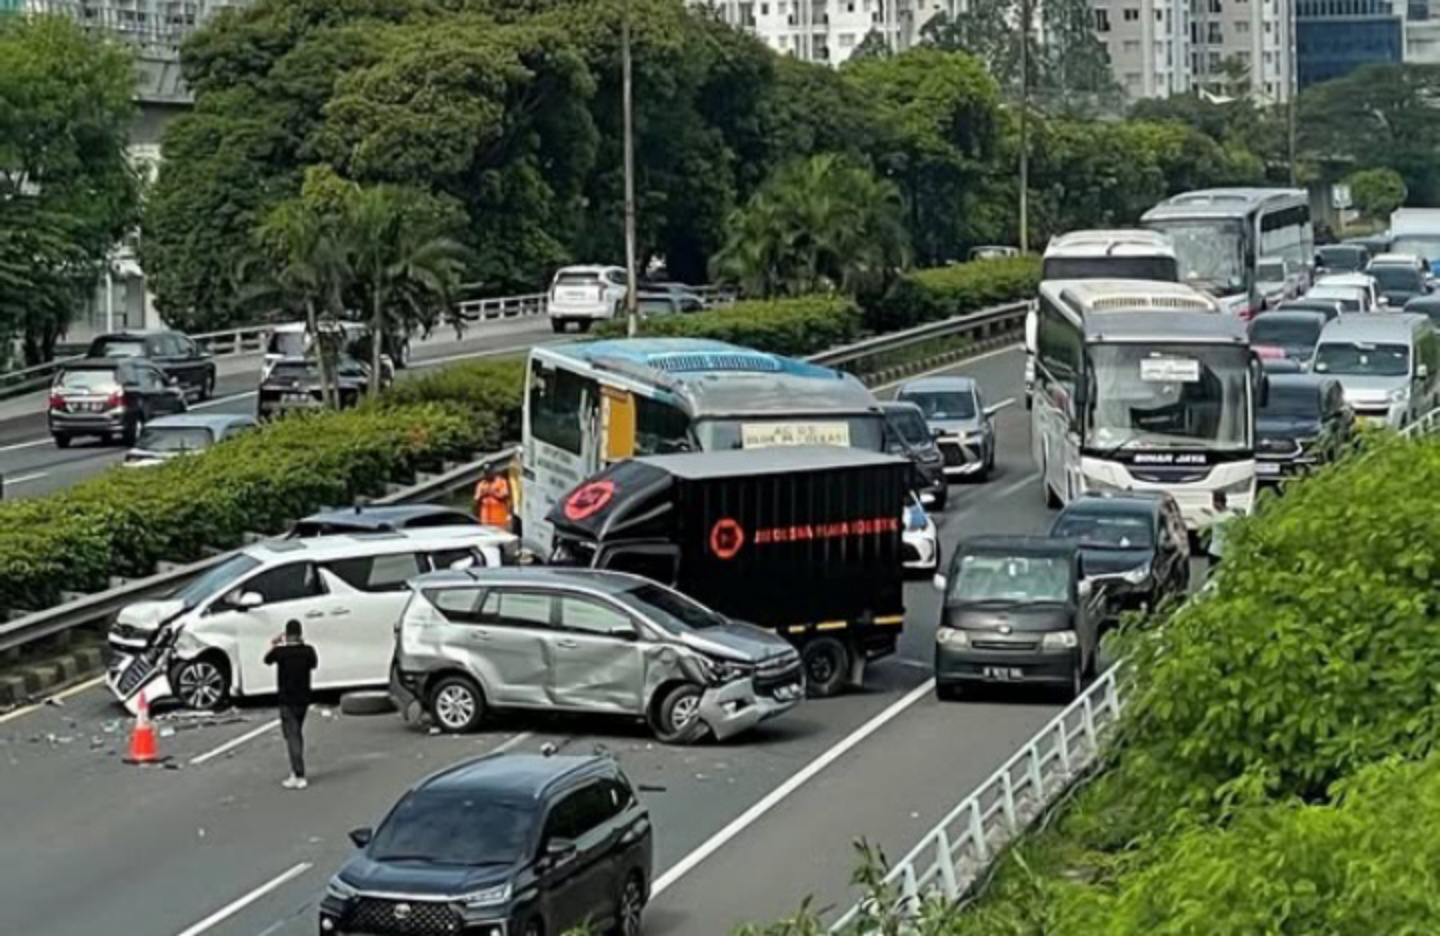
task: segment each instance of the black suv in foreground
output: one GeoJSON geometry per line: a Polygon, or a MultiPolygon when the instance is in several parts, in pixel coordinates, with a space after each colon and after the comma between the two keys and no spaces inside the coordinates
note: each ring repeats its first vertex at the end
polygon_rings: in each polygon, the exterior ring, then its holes
{"type": "Polygon", "coordinates": [[[132,330],[103,334],[93,339],[85,356],[92,359],[115,358],[142,358],[157,367],[169,378],[173,377],[186,392],[201,401],[210,399],[214,394],[217,376],[216,364],[211,354],[186,335],[171,331],[132,330]]]}
{"type": "Polygon", "coordinates": [[[553,936],[587,923],[596,931],[638,936],[651,879],[653,846],[650,818],[619,766],[608,757],[500,754],[460,762],[418,783],[396,804],[377,829],[356,829],[350,837],[362,849],[331,879],[319,911],[319,933],[421,936],[553,936]]]}
{"type": "Polygon", "coordinates": [[[1179,506],[1171,495],[1160,492],[1127,491],[1084,494],[1072,500],[1056,519],[1049,536],[1079,542],[1084,573],[1095,584],[1104,583],[1106,591],[1109,612],[1155,608],[1168,598],[1183,598],[1189,587],[1190,542],[1179,506]]]}
{"type": "Polygon", "coordinates": [[[1260,484],[1275,484],[1338,459],[1356,437],[1355,416],[1345,402],[1343,388],[1338,379],[1314,374],[1274,375],[1269,376],[1268,396],[1256,415],[1256,477],[1260,484]]]}

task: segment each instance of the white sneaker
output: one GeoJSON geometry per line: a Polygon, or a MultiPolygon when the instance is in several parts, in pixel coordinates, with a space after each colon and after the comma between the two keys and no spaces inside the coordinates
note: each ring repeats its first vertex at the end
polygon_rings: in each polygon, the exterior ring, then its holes
{"type": "Polygon", "coordinates": [[[304,778],[297,778],[291,788],[298,790],[305,790],[308,786],[308,781],[304,778]]]}
{"type": "Polygon", "coordinates": [[[286,780],[282,781],[282,787],[289,789],[297,789],[302,788],[304,781],[294,776],[290,776],[286,780]]]}

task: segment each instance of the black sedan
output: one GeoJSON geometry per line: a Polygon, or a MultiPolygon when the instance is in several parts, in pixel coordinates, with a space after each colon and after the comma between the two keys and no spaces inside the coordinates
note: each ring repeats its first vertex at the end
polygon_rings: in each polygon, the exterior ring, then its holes
{"type": "Polygon", "coordinates": [[[47,417],[48,427],[56,445],[66,449],[77,436],[96,436],[108,443],[118,438],[128,446],[133,446],[142,427],[154,418],[186,411],[186,396],[174,377],[168,377],[157,367],[147,361],[131,358],[84,359],[67,364],[56,377],[49,396],[47,417]]]}
{"type": "Polygon", "coordinates": [[[86,356],[90,358],[143,358],[177,381],[190,397],[201,400],[209,399],[214,393],[216,382],[216,366],[211,354],[199,346],[194,340],[179,332],[158,330],[133,330],[102,334],[92,340],[86,356]]]}
{"type": "MultiPolygon", "coordinates": [[[[278,361],[265,374],[258,391],[258,417],[261,421],[272,419],[291,411],[324,407],[324,394],[320,365],[317,361],[300,358],[290,358],[278,361]]],[[[357,405],[366,395],[371,377],[368,367],[352,358],[342,357],[337,363],[337,381],[338,403],[341,409],[357,405]]]]}
{"type": "Polygon", "coordinates": [[[1278,375],[1270,375],[1268,394],[1258,415],[1256,428],[1257,474],[1260,482],[1275,484],[1337,459],[1355,437],[1355,416],[1345,403],[1343,388],[1337,378],[1308,374],[1278,375]]]}
{"type": "Polygon", "coordinates": [[[1179,507],[1168,493],[1131,492],[1087,494],[1072,500],[1052,525],[1050,536],[1074,540],[1080,544],[1084,574],[1088,579],[1104,584],[1112,610],[1154,608],[1169,597],[1183,597],[1189,586],[1189,539],[1179,507]]]}

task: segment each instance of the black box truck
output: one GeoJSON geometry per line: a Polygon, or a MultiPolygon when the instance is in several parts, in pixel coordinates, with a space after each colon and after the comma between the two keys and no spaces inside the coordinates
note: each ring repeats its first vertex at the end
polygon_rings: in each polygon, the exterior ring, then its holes
{"type": "Polygon", "coordinates": [[[894,652],[903,623],[902,515],[913,469],[908,459],[856,449],[827,446],[780,447],[644,457],[616,463],[561,497],[547,517],[556,530],[553,563],[632,572],[672,586],[727,616],[776,630],[791,640],[802,653],[810,694],[824,696],[861,683],[866,662],[894,652]]]}

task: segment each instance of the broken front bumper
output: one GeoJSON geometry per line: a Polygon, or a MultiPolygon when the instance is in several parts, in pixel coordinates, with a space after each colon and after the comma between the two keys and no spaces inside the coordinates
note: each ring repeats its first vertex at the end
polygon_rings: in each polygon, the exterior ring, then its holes
{"type": "Polygon", "coordinates": [[[169,676],[172,654],[170,648],[158,648],[131,655],[120,653],[114,654],[106,676],[106,686],[120,703],[132,714],[138,714],[142,697],[151,708],[159,701],[171,699],[174,695],[169,676]]]}
{"type": "Polygon", "coordinates": [[[707,689],[701,696],[698,715],[710,728],[717,741],[722,741],[747,731],[764,721],[782,714],[797,705],[804,696],[804,687],[800,669],[796,667],[793,680],[782,683],[766,694],[756,691],[754,677],[737,680],[707,689]]]}

